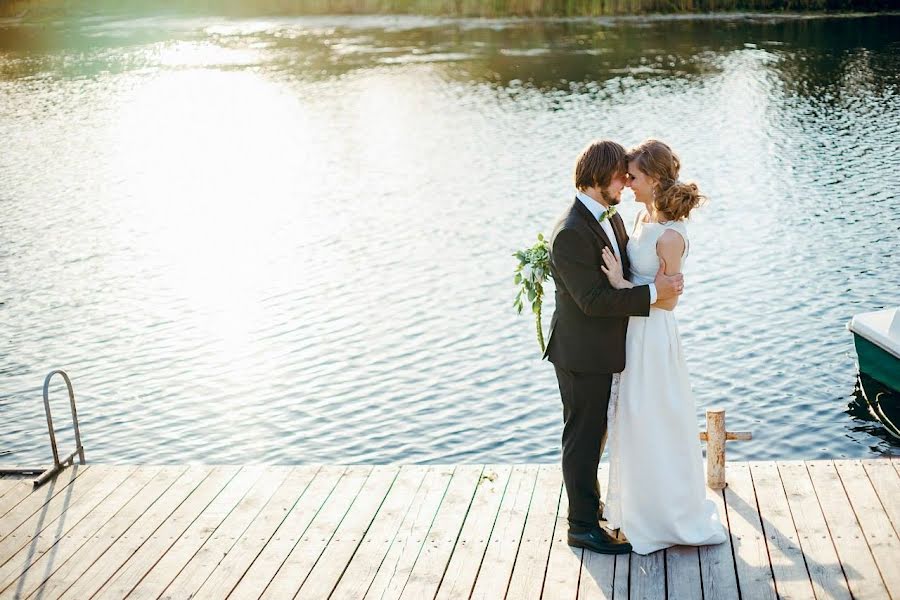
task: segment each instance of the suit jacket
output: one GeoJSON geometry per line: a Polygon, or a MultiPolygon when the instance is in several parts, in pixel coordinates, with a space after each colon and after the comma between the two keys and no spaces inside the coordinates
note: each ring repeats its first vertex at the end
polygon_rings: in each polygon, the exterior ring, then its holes
{"type": "MultiPolygon", "coordinates": [[[[586,206],[576,198],[573,204],[557,223],[550,238],[550,263],[555,285],[556,308],[551,321],[549,339],[544,356],[556,365],[572,371],[591,373],[620,373],[625,367],[625,339],[629,316],[648,316],[650,306],[650,291],[647,285],[621,290],[613,288],[601,270],[603,246],[612,248],[611,241],[586,206]]],[[[618,242],[626,278],[630,269],[626,248],[628,237],[621,217],[617,214],[611,218],[611,224],[618,242]]]]}

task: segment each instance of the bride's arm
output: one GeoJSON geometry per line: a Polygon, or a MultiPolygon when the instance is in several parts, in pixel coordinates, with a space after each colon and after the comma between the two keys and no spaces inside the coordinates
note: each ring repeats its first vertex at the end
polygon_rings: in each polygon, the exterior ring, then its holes
{"type": "Polygon", "coordinates": [[[635,285],[629,281],[624,277],[622,264],[620,260],[608,247],[604,246],[602,252],[602,256],[605,266],[601,266],[601,270],[606,276],[612,286],[616,289],[631,289],[635,285]]]}
{"type": "MultiPolygon", "coordinates": [[[[667,230],[662,234],[657,242],[657,253],[665,267],[665,274],[670,275],[680,273],[682,257],[685,249],[685,243],[683,237],[673,230],[667,230]]],[[[668,300],[659,300],[651,306],[671,311],[676,307],[678,300],[678,295],[668,300]]]]}

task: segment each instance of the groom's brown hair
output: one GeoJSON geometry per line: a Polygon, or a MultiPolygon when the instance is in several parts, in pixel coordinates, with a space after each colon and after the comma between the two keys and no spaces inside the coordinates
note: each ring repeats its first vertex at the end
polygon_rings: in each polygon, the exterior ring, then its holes
{"type": "Polygon", "coordinates": [[[581,153],[576,162],[574,178],[576,189],[583,190],[589,187],[605,188],[610,185],[611,179],[615,176],[627,171],[627,154],[625,148],[618,143],[608,140],[594,140],[581,153]]]}

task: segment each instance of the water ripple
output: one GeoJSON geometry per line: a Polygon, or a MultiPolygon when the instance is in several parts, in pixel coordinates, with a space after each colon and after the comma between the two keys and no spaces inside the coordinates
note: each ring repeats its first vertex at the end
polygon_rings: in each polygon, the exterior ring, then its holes
{"type": "MultiPolygon", "coordinates": [[[[692,251],[678,316],[699,409],[724,406],[731,430],[753,430],[754,440],[729,446],[730,458],[860,457],[896,451],[871,424],[846,413],[855,388],[855,354],[845,324],[854,313],[898,304],[900,165],[895,148],[900,128],[900,47],[891,36],[897,16],[831,19],[717,18],[484,21],[388,18],[221,19],[215,18],[95,18],[45,25],[12,21],[0,23],[0,208],[0,332],[0,447],[22,464],[49,460],[39,385],[48,370],[62,367],[73,375],[88,458],[108,462],[334,463],[553,462],[558,458],[562,414],[552,367],[539,361],[532,320],[512,312],[511,253],[547,229],[571,200],[572,160],[588,139],[608,135],[630,145],[652,135],[669,141],[712,201],[691,224],[692,251]]],[[[52,390],[61,447],[73,443],[61,381],[52,390]]],[[[636,210],[629,201],[622,208],[627,221],[636,210]]]]}

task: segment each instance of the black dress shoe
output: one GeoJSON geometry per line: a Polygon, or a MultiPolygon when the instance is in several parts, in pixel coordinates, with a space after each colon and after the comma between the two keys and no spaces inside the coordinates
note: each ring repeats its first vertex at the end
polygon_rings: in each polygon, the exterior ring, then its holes
{"type": "Polygon", "coordinates": [[[569,532],[567,541],[569,546],[587,549],[600,554],[626,554],[632,552],[632,545],[628,542],[615,539],[598,526],[588,531],[581,533],[569,532]]]}

